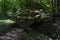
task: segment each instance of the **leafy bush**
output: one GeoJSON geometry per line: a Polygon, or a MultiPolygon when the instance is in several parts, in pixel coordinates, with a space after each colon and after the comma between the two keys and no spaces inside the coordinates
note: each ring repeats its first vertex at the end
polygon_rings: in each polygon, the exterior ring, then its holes
{"type": "Polygon", "coordinates": [[[13,21],[8,19],[6,20],[0,20],[0,35],[5,35],[3,34],[9,31],[13,28],[15,28],[11,25],[15,22],[13,21]]]}

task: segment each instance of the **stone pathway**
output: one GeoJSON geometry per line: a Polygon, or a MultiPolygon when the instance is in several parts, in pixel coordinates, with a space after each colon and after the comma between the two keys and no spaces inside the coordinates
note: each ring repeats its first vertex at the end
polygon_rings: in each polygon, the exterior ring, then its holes
{"type": "Polygon", "coordinates": [[[8,32],[3,36],[0,36],[0,40],[25,40],[25,35],[26,37],[25,33],[26,34],[23,29],[18,28],[14,28],[12,31],[8,32]]]}

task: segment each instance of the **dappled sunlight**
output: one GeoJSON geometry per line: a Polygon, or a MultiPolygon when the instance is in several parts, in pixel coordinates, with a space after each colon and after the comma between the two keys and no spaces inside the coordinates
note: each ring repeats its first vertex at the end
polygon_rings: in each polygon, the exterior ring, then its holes
{"type": "Polygon", "coordinates": [[[9,24],[15,23],[15,21],[8,19],[6,20],[0,20],[0,23],[9,24]]]}
{"type": "Polygon", "coordinates": [[[59,2],[60,4],[59,0],[0,0],[0,36],[1,34],[0,39],[1,40],[19,40],[19,39],[22,40],[53,40],[51,39],[56,40],[56,39],[60,40],[59,37],[60,39],[60,33],[59,35],[60,31],[60,14],[58,13],[60,13],[59,9],[60,11],[60,7],[59,2]],[[8,39],[8,37],[11,37],[11,39],[8,39]],[[15,29],[19,29],[20,30],[15,31],[17,30],[15,29]],[[23,32],[22,34],[22,32],[22,30],[25,30],[23,32]],[[25,37],[25,32],[27,34],[25,37]],[[3,36],[3,38],[1,39],[1,36],[3,36]],[[18,31],[19,33],[16,32],[18,31]],[[21,31],[20,29],[22,29],[21,31]],[[22,39],[21,37],[22,35],[22,39]],[[19,34],[21,35],[18,35],[19,34]]]}
{"type": "Polygon", "coordinates": [[[3,0],[0,0],[1,1],[3,0]]]}

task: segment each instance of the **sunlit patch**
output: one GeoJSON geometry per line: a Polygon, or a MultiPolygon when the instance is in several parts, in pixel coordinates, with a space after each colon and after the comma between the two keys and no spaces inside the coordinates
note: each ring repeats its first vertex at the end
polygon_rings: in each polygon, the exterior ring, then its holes
{"type": "Polygon", "coordinates": [[[40,12],[39,10],[37,10],[33,12],[37,13],[41,13],[40,12]]]}
{"type": "Polygon", "coordinates": [[[41,15],[37,15],[34,17],[39,17],[41,15]]]}
{"type": "Polygon", "coordinates": [[[40,1],[37,2],[40,3],[40,1]]]}
{"type": "Polygon", "coordinates": [[[1,1],[3,0],[0,0],[1,1]]]}
{"type": "Polygon", "coordinates": [[[45,5],[48,7],[50,7],[50,5],[45,5]]]}
{"type": "Polygon", "coordinates": [[[43,2],[45,1],[40,1],[43,2]]]}
{"type": "Polygon", "coordinates": [[[44,10],[42,9],[40,9],[40,12],[44,10]]]}
{"type": "Polygon", "coordinates": [[[12,0],[15,1],[17,0],[12,0]]]}
{"type": "Polygon", "coordinates": [[[8,0],[11,1],[17,1],[15,0],[8,0]]]}
{"type": "Polygon", "coordinates": [[[0,23],[10,24],[15,23],[15,21],[8,19],[6,20],[0,20],[0,23]]]}

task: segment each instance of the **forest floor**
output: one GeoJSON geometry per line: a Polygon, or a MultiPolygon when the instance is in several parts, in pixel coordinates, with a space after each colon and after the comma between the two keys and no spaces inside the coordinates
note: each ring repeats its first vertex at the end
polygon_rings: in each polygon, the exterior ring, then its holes
{"type": "Polygon", "coordinates": [[[6,33],[5,35],[1,36],[0,35],[0,40],[51,40],[53,39],[49,38],[48,37],[41,34],[35,31],[31,30],[27,31],[28,32],[24,31],[24,29],[17,28],[13,28],[11,31],[6,33]]]}

